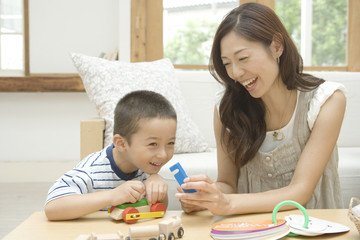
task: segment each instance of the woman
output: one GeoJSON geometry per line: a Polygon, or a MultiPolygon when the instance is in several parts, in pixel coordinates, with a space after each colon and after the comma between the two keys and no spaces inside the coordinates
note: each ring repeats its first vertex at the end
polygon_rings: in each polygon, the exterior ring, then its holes
{"type": "MultiPolygon", "coordinates": [[[[214,38],[211,56],[211,74],[225,87],[221,99],[214,110],[214,128],[217,145],[218,177],[216,182],[204,175],[190,176],[181,187],[185,189],[197,189],[198,193],[177,193],[185,213],[208,208],[214,215],[226,215],[272,211],[276,204],[284,200],[294,200],[308,208],[343,208],[337,167],[338,159],[336,143],[338,138],[346,107],[345,89],[341,84],[331,83],[307,74],[302,73],[302,59],[281,21],[271,9],[261,4],[248,3],[241,5],[230,12],[219,26],[214,38]]],[[[289,209],[293,206],[286,206],[281,209],[289,209]]]]}

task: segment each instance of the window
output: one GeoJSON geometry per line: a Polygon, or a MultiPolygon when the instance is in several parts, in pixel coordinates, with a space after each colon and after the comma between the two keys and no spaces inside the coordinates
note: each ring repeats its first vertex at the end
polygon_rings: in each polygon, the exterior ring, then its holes
{"type": "Polygon", "coordinates": [[[184,0],[180,1],[168,0],[163,0],[163,6],[164,10],[163,15],[164,28],[163,26],[164,50],[164,57],[171,59],[174,64],[181,65],[207,65],[209,61],[213,36],[219,23],[228,12],[239,4],[239,0],[184,0]]]}
{"type": "Polygon", "coordinates": [[[307,1],[295,0],[290,1],[282,0],[275,0],[275,10],[281,19],[290,34],[303,58],[304,66],[346,66],[347,38],[347,17],[346,19],[348,4],[346,0],[305,0],[307,1]]]}
{"type": "MultiPolygon", "coordinates": [[[[360,2],[356,0],[281,0],[256,0],[258,2],[274,8],[277,13],[282,19],[289,32],[292,36],[304,60],[305,70],[327,70],[350,71],[360,71],[360,64],[358,60],[360,57],[360,47],[356,43],[360,41],[360,37],[357,30],[360,25],[360,2]]],[[[178,19],[178,33],[174,32],[175,27],[168,29],[164,24],[164,56],[170,58],[175,63],[175,67],[180,68],[189,68],[196,69],[207,68],[204,56],[208,56],[208,44],[209,40],[205,39],[199,40],[203,43],[197,45],[193,43],[185,44],[184,39],[194,40],[194,34],[198,38],[211,35],[209,30],[206,31],[200,28],[202,34],[192,31],[192,38],[186,36],[188,33],[185,17],[178,19]],[[187,56],[181,56],[184,55],[179,46],[183,47],[188,45],[187,56]],[[200,49],[202,52],[195,57],[193,55],[200,49]],[[195,51],[190,48],[195,46],[197,46],[195,51]],[[193,61],[192,65],[188,65],[189,61],[193,61]]],[[[172,13],[174,20],[179,13],[174,11],[175,9],[186,11],[195,11],[197,5],[201,6],[205,9],[205,2],[212,2],[219,5],[235,1],[225,0],[215,0],[211,1],[201,0],[191,0],[192,8],[187,7],[189,1],[159,0],[163,2],[163,8],[164,22],[169,20],[172,13]]],[[[208,25],[208,30],[214,26],[204,20],[196,20],[199,22],[188,22],[188,26],[192,27],[198,24],[202,26],[208,25]]],[[[251,2],[255,0],[241,0],[240,3],[251,2]]],[[[197,17],[199,17],[200,10],[198,7],[197,17]]],[[[152,21],[148,17],[146,21],[152,21]]],[[[157,35],[158,38],[162,37],[157,35]]]]}
{"type": "Polygon", "coordinates": [[[0,33],[0,71],[2,75],[6,75],[23,74],[24,70],[24,37],[23,0],[0,0],[0,24],[1,28],[0,33]]]}
{"type": "MultiPolygon", "coordinates": [[[[12,92],[23,91],[84,91],[81,79],[76,75],[67,75],[61,74],[36,76],[29,74],[28,5],[29,0],[0,0],[0,76],[0,91],[12,92]],[[9,44],[19,43],[20,47],[10,52],[9,44]],[[21,78],[16,76],[19,72],[21,78]]],[[[301,45],[301,28],[293,31],[289,29],[299,24],[299,12],[293,20],[283,21],[303,54],[306,63],[308,63],[308,56],[311,56],[310,67],[305,67],[305,70],[326,70],[349,71],[360,71],[360,34],[358,30],[360,26],[360,0],[308,0],[304,2],[312,2],[312,15],[313,22],[321,21],[317,14],[318,4],[328,4],[323,6],[322,11],[327,11],[332,18],[326,21],[336,21],[333,11],[344,15],[338,17],[345,22],[339,25],[341,29],[334,30],[333,40],[334,52],[332,56],[322,56],[317,54],[325,50],[318,50],[319,46],[323,48],[322,39],[320,35],[316,43],[311,43],[311,51],[304,51],[301,45]],[[329,60],[333,60],[320,63],[312,59],[329,60]],[[347,7],[338,7],[338,4],[346,3],[347,7]],[[344,28],[347,22],[348,26],[344,28]],[[335,9],[331,8],[336,5],[335,9]]],[[[131,61],[151,61],[162,58],[168,54],[163,51],[167,41],[172,39],[166,36],[163,40],[163,27],[163,6],[168,9],[165,0],[131,0],[131,61]]],[[[299,9],[307,7],[301,5],[301,0],[238,0],[242,3],[252,1],[262,3],[273,8],[281,18],[285,18],[280,9],[286,7],[287,13],[293,4],[299,9]]],[[[175,68],[200,69],[207,69],[206,60],[196,60],[194,65],[175,64],[175,68]]],[[[207,2],[213,2],[221,8],[220,3],[235,2],[232,0],[203,0],[207,2]]],[[[208,55],[209,41],[205,40],[201,48],[205,51],[204,56],[208,55]]],[[[311,28],[311,34],[315,36],[324,32],[320,23],[320,30],[311,28]]],[[[171,10],[167,9],[168,13],[164,14],[166,20],[171,10]]],[[[309,40],[303,40],[304,44],[309,44],[309,40]]],[[[185,2],[185,0],[180,1],[172,0],[179,3],[185,2]]],[[[310,21],[304,25],[312,25],[310,21]]]]}

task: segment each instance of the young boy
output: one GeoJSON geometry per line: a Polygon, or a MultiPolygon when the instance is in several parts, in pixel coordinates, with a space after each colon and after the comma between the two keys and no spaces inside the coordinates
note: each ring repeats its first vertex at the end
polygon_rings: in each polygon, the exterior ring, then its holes
{"type": "Polygon", "coordinates": [[[113,144],[106,147],[101,151],[91,154],[84,159],[73,169],[66,173],[53,184],[48,193],[45,208],[46,217],[50,220],[64,220],[77,218],[92,212],[128,202],[133,203],[146,195],[149,204],[153,204],[159,201],[164,201],[167,205],[167,183],[157,174],[162,166],[166,164],[173,156],[177,123],[176,113],[171,103],[159,94],[149,91],[135,91],[124,96],[117,104],[114,114],[114,127],[113,144]]]}

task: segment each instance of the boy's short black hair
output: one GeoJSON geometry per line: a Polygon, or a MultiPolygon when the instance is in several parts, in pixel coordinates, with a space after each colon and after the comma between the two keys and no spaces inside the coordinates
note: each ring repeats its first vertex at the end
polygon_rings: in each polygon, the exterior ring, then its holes
{"type": "Polygon", "coordinates": [[[114,113],[114,126],[113,135],[118,134],[123,137],[130,143],[132,135],[138,131],[139,121],[143,119],[161,118],[177,120],[176,112],[172,105],[165,97],[158,93],[152,91],[144,90],[137,90],[139,91],[134,91],[127,94],[122,98],[119,101],[116,106],[114,113]]]}

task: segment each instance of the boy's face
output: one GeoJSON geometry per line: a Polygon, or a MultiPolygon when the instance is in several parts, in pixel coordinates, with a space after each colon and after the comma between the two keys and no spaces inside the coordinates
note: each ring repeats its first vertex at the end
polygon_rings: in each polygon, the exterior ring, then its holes
{"type": "Polygon", "coordinates": [[[173,156],[177,123],[175,119],[154,118],[152,119],[139,120],[139,128],[137,132],[131,136],[131,144],[129,145],[128,141],[125,141],[125,147],[126,151],[123,152],[120,167],[122,171],[126,170],[131,172],[140,169],[145,173],[152,174],[158,173],[162,166],[166,164],[173,156]],[[128,169],[122,169],[126,165],[128,169]]]}

